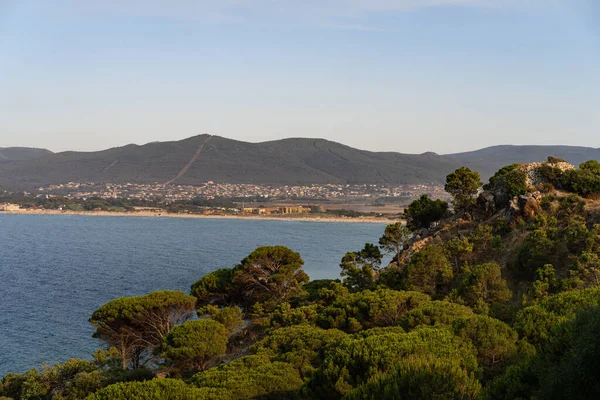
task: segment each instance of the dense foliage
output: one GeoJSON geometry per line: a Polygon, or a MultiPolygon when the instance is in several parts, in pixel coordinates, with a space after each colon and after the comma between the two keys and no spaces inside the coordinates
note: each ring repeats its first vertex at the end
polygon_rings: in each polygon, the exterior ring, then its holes
{"type": "Polygon", "coordinates": [[[562,178],[562,183],[564,187],[582,196],[591,196],[600,194],[600,162],[594,160],[590,160],[580,165],[579,169],[570,170],[565,173],[562,178]]]}
{"type": "Polygon", "coordinates": [[[487,190],[502,188],[507,194],[509,198],[520,195],[525,194],[527,190],[526,174],[521,170],[519,168],[520,164],[512,164],[502,168],[491,177],[488,184],[483,187],[487,190]]]}
{"type": "Polygon", "coordinates": [[[462,167],[447,176],[446,181],[445,190],[454,197],[453,203],[456,210],[463,211],[469,210],[475,203],[475,197],[479,188],[482,184],[479,173],[470,169],[467,167],[462,167]]]}
{"type": "Polygon", "coordinates": [[[404,216],[407,222],[407,228],[414,230],[425,228],[429,228],[433,223],[442,219],[446,214],[449,208],[448,203],[440,199],[432,200],[427,194],[423,194],[419,199],[412,202],[404,211],[404,216]]]}
{"type": "MultiPolygon", "coordinates": [[[[454,195],[456,214],[449,217],[445,207],[425,196],[409,207],[410,227],[395,222],[386,227],[378,244],[366,243],[363,249],[346,253],[340,263],[340,280],[308,281],[300,254],[281,246],[260,247],[232,268],[222,268],[206,275],[191,286],[191,295],[173,291],[161,291],[142,296],[114,299],[95,311],[89,319],[105,349],[94,354],[94,361],[74,360],[3,377],[0,386],[0,397],[17,400],[134,399],[287,399],[291,400],[336,399],[588,399],[600,397],[598,378],[600,345],[600,218],[595,202],[564,191],[544,195],[534,215],[500,214],[490,218],[480,216],[473,200],[480,184],[478,175],[464,167],[448,177],[448,189],[454,195]],[[386,253],[393,258],[387,266],[383,262],[386,253]],[[414,234],[411,229],[429,227],[414,234]]],[[[599,168],[592,161],[571,172],[545,168],[543,174],[557,187],[571,189],[582,195],[591,195],[599,168]]],[[[518,166],[507,166],[491,178],[490,185],[504,184],[512,194],[523,193],[518,166]]]]}

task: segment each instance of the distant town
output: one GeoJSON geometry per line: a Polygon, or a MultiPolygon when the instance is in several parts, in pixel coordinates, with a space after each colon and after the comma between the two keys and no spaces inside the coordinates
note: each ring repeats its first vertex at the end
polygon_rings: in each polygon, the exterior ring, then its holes
{"type": "Polygon", "coordinates": [[[155,183],[157,184],[70,182],[63,184],[46,186],[27,192],[5,192],[0,198],[0,211],[13,212],[26,210],[34,212],[48,210],[59,212],[113,212],[167,214],[292,216],[304,217],[308,214],[333,217],[389,217],[401,214],[405,206],[424,193],[433,198],[443,198],[447,196],[442,186],[430,184],[392,186],[376,184],[329,184],[291,185],[267,185],[218,183],[210,181],[197,186],[155,183]]]}
{"type": "Polygon", "coordinates": [[[393,198],[413,198],[425,193],[429,194],[433,197],[446,197],[443,186],[426,184],[393,186],[370,184],[314,184],[298,186],[217,183],[210,181],[198,186],[193,186],[170,184],[143,184],[83,183],[71,182],[64,184],[40,187],[37,194],[59,195],[74,199],[85,199],[94,197],[105,198],[119,198],[143,200],[152,200],[158,197],[165,201],[191,200],[196,198],[213,199],[240,199],[247,198],[271,200],[287,200],[300,199],[323,200],[343,200],[393,198]]]}

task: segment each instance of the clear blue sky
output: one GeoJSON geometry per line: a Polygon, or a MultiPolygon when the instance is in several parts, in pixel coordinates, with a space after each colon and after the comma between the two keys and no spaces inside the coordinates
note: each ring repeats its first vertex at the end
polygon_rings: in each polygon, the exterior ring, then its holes
{"type": "Polygon", "coordinates": [[[600,0],[111,0],[0,0],[0,146],[37,146],[56,150],[93,150],[133,143],[180,139],[205,132],[252,142],[289,137],[322,137],[365,149],[417,153],[428,151],[447,153],[498,144],[567,144],[600,147],[600,0]]]}

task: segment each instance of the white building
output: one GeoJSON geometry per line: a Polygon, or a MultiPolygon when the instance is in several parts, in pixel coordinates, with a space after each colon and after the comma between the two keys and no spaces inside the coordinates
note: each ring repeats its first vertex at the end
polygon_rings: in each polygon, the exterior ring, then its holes
{"type": "Polygon", "coordinates": [[[16,204],[4,203],[5,204],[0,204],[0,211],[18,211],[20,210],[20,206],[16,204]]]}

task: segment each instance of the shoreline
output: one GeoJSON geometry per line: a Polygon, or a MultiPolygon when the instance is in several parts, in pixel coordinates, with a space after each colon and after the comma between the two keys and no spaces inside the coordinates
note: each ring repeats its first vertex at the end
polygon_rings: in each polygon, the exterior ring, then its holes
{"type": "Polygon", "coordinates": [[[18,211],[0,211],[0,215],[57,215],[80,216],[111,217],[134,217],[167,218],[209,219],[234,219],[255,220],[278,221],[294,221],[344,223],[373,223],[386,224],[393,223],[396,219],[369,217],[343,217],[295,216],[272,216],[250,215],[219,215],[185,214],[160,213],[144,211],[124,212],[98,211],[70,211],[48,210],[20,210],[18,211]]]}

